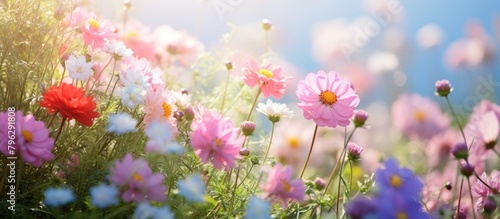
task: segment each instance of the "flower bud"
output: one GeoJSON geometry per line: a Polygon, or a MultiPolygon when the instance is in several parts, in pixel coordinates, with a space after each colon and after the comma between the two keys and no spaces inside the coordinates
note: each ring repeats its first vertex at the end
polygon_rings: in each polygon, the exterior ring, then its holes
{"type": "Polygon", "coordinates": [[[472,175],[474,172],[474,166],[470,165],[472,164],[466,163],[462,163],[460,166],[460,171],[462,174],[463,175],[468,177],[472,175]]]}
{"type": "Polygon", "coordinates": [[[253,122],[249,121],[245,121],[241,123],[240,127],[242,131],[245,136],[249,136],[252,135],[256,127],[256,124],[253,122]]]}
{"type": "Polygon", "coordinates": [[[453,88],[451,86],[449,81],[447,80],[439,80],[435,82],[436,94],[438,96],[447,97],[453,90],[453,88]]]}
{"type": "Polygon", "coordinates": [[[357,127],[363,127],[365,123],[368,118],[368,113],[366,111],[362,110],[355,110],[354,113],[352,120],[356,128],[357,127]]]}
{"type": "Polygon", "coordinates": [[[239,155],[245,157],[250,155],[250,150],[247,148],[241,148],[239,152],[239,155]]]}
{"type": "Polygon", "coordinates": [[[233,63],[230,61],[226,61],[225,66],[228,71],[232,69],[233,67],[233,63]]]}
{"type": "Polygon", "coordinates": [[[451,182],[450,181],[446,181],[445,186],[445,187],[447,190],[451,190],[452,188],[451,182]]]}
{"type": "Polygon", "coordinates": [[[451,153],[456,157],[454,158],[461,159],[467,159],[468,157],[468,149],[466,144],[464,143],[457,143],[459,144],[455,144],[451,149],[451,153]]]}
{"type": "Polygon", "coordinates": [[[175,111],[173,115],[174,118],[178,121],[182,121],[182,120],[184,116],[184,112],[177,110],[179,111],[175,111]]]}
{"type": "Polygon", "coordinates": [[[262,21],[262,26],[265,31],[269,31],[272,27],[272,25],[269,20],[265,19],[262,21]]]}
{"type": "Polygon", "coordinates": [[[488,196],[484,202],[484,204],[483,208],[485,213],[491,213],[496,210],[496,209],[498,206],[496,201],[493,196],[488,196]]]}
{"type": "Polygon", "coordinates": [[[348,159],[354,161],[359,159],[363,150],[363,148],[354,143],[350,142],[349,142],[347,146],[347,153],[348,159]]]}
{"type": "Polygon", "coordinates": [[[255,165],[259,165],[259,159],[256,157],[252,157],[251,160],[252,164],[255,165]]]}
{"type": "Polygon", "coordinates": [[[185,88],[183,88],[179,91],[181,91],[181,94],[186,95],[190,94],[189,93],[187,89],[185,88]]]}
{"type": "Polygon", "coordinates": [[[185,118],[190,121],[191,120],[194,118],[194,111],[191,106],[185,109],[185,118]]]}
{"type": "Polygon", "coordinates": [[[316,179],[315,177],[314,184],[316,188],[316,189],[321,190],[325,188],[326,186],[326,181],[323,179],[319,177],[317,177],[316,179]]]}

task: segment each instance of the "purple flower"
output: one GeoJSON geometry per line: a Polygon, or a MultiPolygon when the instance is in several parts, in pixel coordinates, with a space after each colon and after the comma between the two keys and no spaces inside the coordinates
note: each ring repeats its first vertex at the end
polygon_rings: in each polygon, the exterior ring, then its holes
{"type": "Polygon", "coordinates": [[[153,174],[153,173],[148,164],[143,158],[135,160],[131,154],[126,154],[122,162],[116,159],[114,167],[111,167],[110,181],[119,187],[125,188],[121,198],[126,202],[136,201],[137,202],[143,202],[148,200],[152,201],[163,202],[166,198],[165,193],[167,188],[163,185],[164,175],[160,173],[153,174]]]}
{"type": "Polygon", "coordinates": [[[365,196],[361,195],[358,195],[350,202],[345,206],[346,215],[350,218],[353,219],[360,219],[367,218],[371,215],[374,215],[377,208],[377,202],[374,201],[365,196]]]}

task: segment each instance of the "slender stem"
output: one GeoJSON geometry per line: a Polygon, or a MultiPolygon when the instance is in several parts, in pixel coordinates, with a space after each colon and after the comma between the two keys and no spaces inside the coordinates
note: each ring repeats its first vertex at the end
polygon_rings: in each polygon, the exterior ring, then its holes
{"type": "Polygon", "coordinates": [[[49,128],[52,124],[57,114],[57,112],[55,113],[54,114],[47,125],[46,128],[49,128]]]}
{"type": "Polygon", "coordinates": [[[64,116],[62,120],[56,136],[54,140],[54,145],[56,145],[56,143],[61,133],[66,120],[66,116],[65,118],[64,116]]]}
{"type": "Polygon", "coordinates": [[[221,105],[221,109],[220,111],[222,112],[224,107],[226,96],[227,89],[229,81],[230,75],[230,70],[227,70],[228,74],[227,75],[226,81],[223,93],[222,101],[221,105]]]}
{"type": "Polygon", "coordinates": [[[274,121],[272,124],[272,126],[271,133],[268,146],[266,150],[265,156],[264,157],[262,166],[264,166],[266,163],[270,149],[270,148],[272,144],[272,140],[274,135],[275,123],[274,121]]]}
{"type": "Polygon", "coordinates": [[[471,201],[472,210],[474,219],[476,219],[475,209],[473,208],[475,208],[474,205],[475,205],[473,199],[471,187],[470,179],[468,176],[467,179],[469,189],[469,193],[471,201]]]}
{"type": "Polygon", "coordinates": [[[350,179],[349,190],[349,194],[350,194],[352,190],[353,178],[353,172],[352,163],[350,159],[348,162],[350,169],[350,179]]]}
{"type": "Polygon", "coordinates": [[[88,90],[92,90],[94,87],[98,82],[104,71],[111,62],[114,59],[112,58],[111,58],[102,69],[92,85],[92,87],[88,90]]]}
{"type": "Polygon", "coordinates": [[[269,36],[269,31],[265,31],[265,43],[266,53],[269,53],[270,49],[269,36]]]}
{"type": "Polygon", "coordinates": [[[312,152],[316,136],[318,128],[318,125],[316,125],[314,131],[312,140],[308,154],[305,162],[300,175],[300,178],[302,178],[304,174],[306,168],[310,158],[310,156],[312,152]]]}
{"type": "Polygon", "coordinates": [[[465,176],[463,176],[461,180],[461,183],[459,191],[458,204],[456,217],[458,218],[460,212],[461,200],[462,191],[463,187],[464,179],[465,176]]]}
{"type": "Polygon", "coordinates": [[[465,136],[463,128],[459,120],[458,116],[454,110],[448,97],[446,96],[445,98],[450,108],[450,109],[456,120],[462,135],[462,136],[464,140],[464,142],[467,146],[467,141],[465,136]]]}
{"type": "Polygon", "coordinates": [[[246,121],[250,121],[250,118],[252,114],[253,110],[254,109],[258,99],[262,91],[260,88],[259,89],[253,103],[250,111],[247,117],[246,121]]]}
{"type": "Polygon", "coordinates": [[[233,211],[234,201],[234,197],[236,196],[236,192],[238,183],[238,179],[241,167],[241,163],[238,167],[236,174],[236,176],[233,190],[230,203],[230,211],[228,212],[232,212],[233,211]]]}
{"type": "Polygon", "coordinates": [[[496,149],[492,148],[492,149],[496,155],[500,157],[500,154],[496,149]]]}
{"type": "MultiPolygon", "coordinates": [[[[113,68],[110,79],[109,78],[109,82],[105,90],[104,94],[106,94],[109,88],[115,74],[114,73],[116,66],[116,62],[117,64],[116,58],[113,65],[113,68]]],[[[112,96],[111,94],[110,96],[112,96]]]]}
{"type": "Polygon", "coordinates": [[[247,178],[250,174],[254,166],[253,164],[252,164],[248,171],[247,172],[247,173],[244,178],[243,178],[239,184],[238,186],[237,184],[237,188],[243,184],[243,183],[247,178]]]}

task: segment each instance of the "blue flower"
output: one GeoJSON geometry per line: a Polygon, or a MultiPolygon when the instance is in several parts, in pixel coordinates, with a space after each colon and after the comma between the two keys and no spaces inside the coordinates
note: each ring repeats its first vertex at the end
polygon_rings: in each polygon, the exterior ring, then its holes
{"type": "Polygon", "coordinates": [[[123,134],[129,132],[135,132],[136,130],[137,120],[128,114],[124,113],[120,113],[118,114],[110,114],[109,117],[109,124],[107,128],[108,133],[109,132],[113,132],[117,134],[123,134]]]}
{"type": "Polygon", "coordinates": [[[252,196],[249,200],[247,206],[244,217],[244,219],[270,219],[271,217],[269,213],[270,209],[270,204],[268,201],[252,196]]]}
{"type": "Polygon", "coordinates": [[[425,219],[429,219],[431,218],[429,214],[423,211],[423,206],[418,199],[410,199],[399,193],[393,192],[387,193],[381,193],[376,196],[374,202],[378,203],[377,216],[376,218],[404,218],[425,219]]]}
{"type": "Polygon", "coordinates": [[[361,219],[370,217],[375,215],[375,212],[377,208],[377,202],[362,195],[358,195],[347,204],[346,204],[345,208],[346,214],[349,218],[354,219],[361,219]]]}
{"type": "Polygon", "coordinates": [[[145,130],[145,134],[148,138],[150,140],[154,140],[152,141],[159,142],[172,141],[173,134],[171,125],[168,123],[164,123],[154,120],[149,124],[145,130]]]}
{"type": "Polygon", "coordinates": [[[206,189],[205,185],[202,180],[201,176],[198,174],[194,174],[187,177],[183,180],[179,180],[177,184],[179,190],[179,194],[191,202],[203,202],[204,200],[204,196],[206,189]]]}
{"type": "Polygon", "coordinates": [[[392,191],[400,194],[410,199],[418,199],[418,196],[423,186],[422,182],[418,179],[410,169],[406,168],[399,168],[396,160],[392,158],[388,158],[384,164],[385,168],[380,168],[376,171],[375,178],[378,187],[381,192],[385,192],[392,191]]]}
{"type": "Polygon", "coordinates": [[[153,206],[148,203],[140,203],[134,212],[134,217],[137,219],[174,219],[174,214],[169,210],[171,209],[167,206],[161,207],[157,207],[153,206]]]}
{"type": "Polygon", "coordinates": [[[154,121],[146,128],[145,133],[149,140],[146,143],[145,150],[147,153],[152,152],[162,154],[167,154],[171,153],[176,154],[180,154],[184,153],[184,147],[183,147],[173,140],[172,128],[170,124],[166,123],[162,123],[154,121]]]}
{"type": "Polygon", "coordinates": [[[100,208],[106,208],[106,207],[118,204],[118,192],[119,194],[117,187],[113,185],[100,184],[100,185],[92,187],[90,190],[91,202],[92,205],[97,207],[100,208]]]}
{"type": "Polygon", "coordinates": [[[49,187],[51,188],[47,188],[44,192],[44,204],[47,206],[52,207],[56,207],[64,205],[72,202],[75,200],[75,196],[71,188],[55,188],[49,187]]]}

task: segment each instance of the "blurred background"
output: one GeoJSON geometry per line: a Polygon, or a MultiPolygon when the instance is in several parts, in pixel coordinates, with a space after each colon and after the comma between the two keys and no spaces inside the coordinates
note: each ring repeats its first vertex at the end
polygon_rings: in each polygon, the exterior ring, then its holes
{"type": "MultiPolygon", "coordinates": [[[[260,56],[265,52],[265,36],[261,26],[262,19],[267,19],[274,26],[270,33],[270,46],[273,52],[279,55],[284,74],[291,73],[300,75],[321,70],[334,70],[351,79],[363,99],[361,108],[375,101],[390,103],[403,92],[414,92],[433,98],[434,82],[439,79],[449,79],[455,89],[452,100],[462,114],[470,113],[474,105],[482,98],[499,101],[500,79],[497,64],[500,60],[496,54],[500,39],[500,4],[493,0],[470,2],[460,2],[449,0],[436,1],[426,0],[415,1],[405,0],[365,0],[361,1],[337,0],[188,0],[181,1],[164,0],[129,0],[131,6],[127,12],[127,22],[138,21],[152,30],[162,25],[168,25],[177,30],[183,30],[203,43],[205,52],[220,47],[222,35],[232,32],[230,43],[233,49],[249,55],[260,56]]],[[[123,22],[124,16],[124,1],[94,1],[93,6],[95,11],[114,22],[123,22]]]]}

